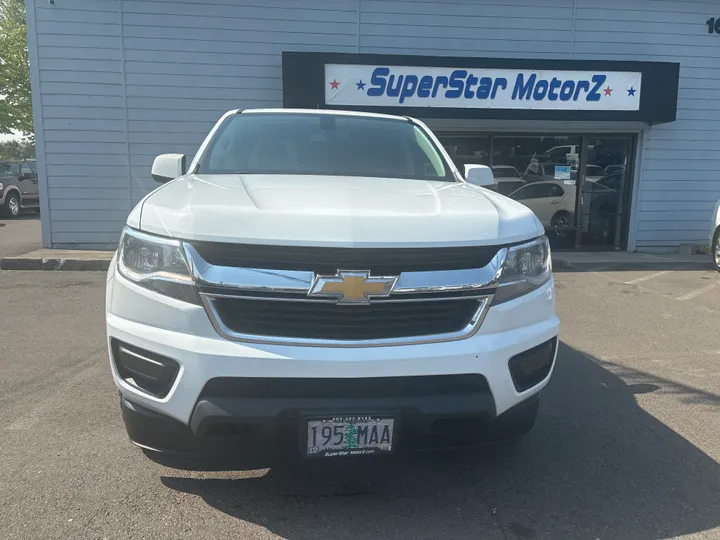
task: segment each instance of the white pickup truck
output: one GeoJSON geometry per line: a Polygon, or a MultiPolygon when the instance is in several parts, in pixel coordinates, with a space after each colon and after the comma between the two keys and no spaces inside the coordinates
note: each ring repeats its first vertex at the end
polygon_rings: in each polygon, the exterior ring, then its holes
{"type": "Polygon", "coordinates": [[[720,200],[718,200],[714,208],[711,216],[710,231],[710,245],[713,263],[717,271],[720,271],[720,200]]]}
{"type": "Polygon", "coordinates": [[[221,118],[189,164],[179,155],[158,156],[152,168],[153,177],[164,184],[143,199],[131,213],[107,277],[106,322],[112,375],[121,395],[121,410],[130,439],[152,457],[176,454],[221,460],[247,454],[268,456],[291,453],[310,458],[376,454],[522,437],[534,426],[540,393],[552,374],[558,345],[558,327],[549,246],[541,223],[526,206],[473,184],[493,184],[493,174],[488,167],[468,164],[463,178],[433,133],[422,123],[411,118],[351,112],[282,109],[231,111],[221,118]]]}

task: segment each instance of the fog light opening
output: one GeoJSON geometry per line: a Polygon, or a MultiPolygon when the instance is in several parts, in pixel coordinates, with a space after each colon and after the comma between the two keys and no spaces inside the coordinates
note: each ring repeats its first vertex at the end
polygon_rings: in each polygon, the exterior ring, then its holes
{"type": "Polygon", "coordinates": [[[128,384],[152,396],[160,398],[167,396],[177,376],[180,367],[177,361],[113,339],[111,343],[113,358],[119,376],[128,384]]]}
{"type": "Polygon", "coordinates": [[[549,374],[553,364],[557,342],[557,338],[554,338],[542,344],[521,353],[513,357],[509,361],[509,369],[516,391],[523,392],[535,386],[544,380],[549,374]]]}

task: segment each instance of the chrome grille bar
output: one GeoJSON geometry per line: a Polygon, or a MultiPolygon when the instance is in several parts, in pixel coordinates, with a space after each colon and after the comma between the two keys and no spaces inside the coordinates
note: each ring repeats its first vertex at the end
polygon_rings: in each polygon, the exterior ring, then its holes
{"type": "MultiPolygon", "coordinates": [[[[190,244],[185,243],[184,247],[190,266],[193,277],[199,285],[231,290],[241,290],[264,291],[278,293],[294,293],[307,294],[310,290],[315,276],[314,272],[265,269],[241,268],[209,265],[190,244]]],[[[501,270],[507,254],[507,248],[501,248],[486,267],[474,269],[449,270],[430,272],[402,272],[390,296],[398,294],[458,292],[465,291],[474,291],[496,287],[500,278],[501,270]]]]}
{"type": "MultiPolygon", "coordinates": [[[[477,300],[477,308],[464,328],[460,328],[456,331],[427,335],[373,339],[342,340],[258,335],[236,332],[225,323],[219,313],[215,301],[231,298],[247,300],[255,299],[264,301],[301,302],[307,305],[314,302],[335,303],[335,300],[315,299],[307,297],[316,276],[312,271],[263,269],[213,265],[208,263],[190,243],[183,243],[184,252],[193,277],[199,289],[201,300],[216,331],[226,339],[254,343],[332,347],[362,347],[404,345],[452,341],[468,338],[478,331],[491,305],[494,291],[498,284],[507,254],[507,248],[500,248],[488,264],[480,268],[453,270],[402,272],[390,296],[370,300],[370,304],[405,302],[431,302],[435,300],[472,299],[477,300]]],[[[338,306],[338,309],[352,310],[358,307],[338,306]]]]}

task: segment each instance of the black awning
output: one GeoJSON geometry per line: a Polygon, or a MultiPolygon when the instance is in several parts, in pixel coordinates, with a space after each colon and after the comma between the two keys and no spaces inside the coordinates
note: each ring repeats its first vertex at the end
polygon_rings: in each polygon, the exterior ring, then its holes
{"type": "Polygon", "coordinates": [[[428,118],[454,118],[581,121],[637,121],[653,124],[675,121],[676,116],[679,70],[679,63],[657,62],[449,57],[306,52],[283,52],[283,104],[289,108],[323,108],[368,111],[428,118]]]}

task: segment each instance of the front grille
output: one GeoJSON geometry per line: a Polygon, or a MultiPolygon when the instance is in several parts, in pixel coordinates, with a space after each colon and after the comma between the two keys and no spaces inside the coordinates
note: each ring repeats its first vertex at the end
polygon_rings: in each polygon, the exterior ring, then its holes
{"type": "Polygon", "coordinates": [[[475,298],[466,298],[450,300],[431,300],[407,302],[380,302],[363,305],[344,306],[331,303],[307,301],[280,301],[244,298],[216,297],[211,300],[219,318],[225,326],[235,333],[264,336],[326,340],[366,340],[424,336],[453,333],[465,329],[481,305],[482,300],[475,298]]]}
{"type": "Polygon", "coordinates": [[[454,375],[354,378],[255,378],[233,377],[214,378],[207,382],[201,393],[201,398],[220,397],[234,397],[272,399],[352,399],[421,396],[462,395],[488,392],[487,380],[479,374],[461,374],[454,375]]]}
{"type": "Polygon", "coordinates": [[[439,248],[401,248],[397,249],[375,248],[339,248],[283,246],[194,242],[192,246],[204,260],[213,265],[235,267],[301,271],[311,271],[321,274],[334,274],[338,269],[351,270],[368,270],[375,275],[396,275],[405,272],[453,270],[475,268],[487,266],[502,246],[447,247],[439,248]]]}

